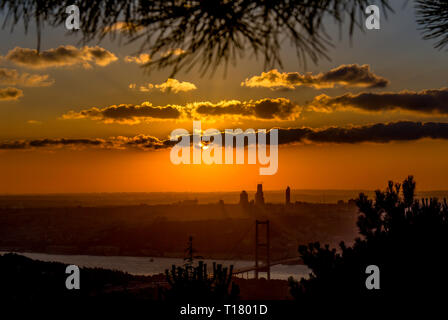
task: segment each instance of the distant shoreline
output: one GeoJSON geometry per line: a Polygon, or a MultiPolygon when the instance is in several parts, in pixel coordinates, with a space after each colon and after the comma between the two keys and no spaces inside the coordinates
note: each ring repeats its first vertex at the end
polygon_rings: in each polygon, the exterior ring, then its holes
{"type": "MultiPolygon", "coordinates": [[[[81,256],[104,257],[132,257],[145,258],[145,257],[149,259],[154,258],[165,258],[180,259],[184,259],[184,256],[174,255],[176,254],[171,255],[169,254],[162,256],[153,255],[149,256],[148,255],[120,254],[108,254],[94,253],[96,254],[81,252],[69,252],[47,251],[43,251],[37,250],[37,251],[26,249],[20,249],[20,250],[2,247],[0,247],[0,254],[10,253],[25,254],[29,253],[34,254],[61,255],[59,256],[76,256],[83,255],[81,256]]],[[[201,257],[204,259],[209,260],[213,260],[236,261],[233,259],[226,259],[217,255],[207,256],[201,257]]],[[[253,261],[253,257],[237,257],[239,258],[235,260],[243,261],[253,261]]],[[[305,265],[302,263],[289,263],[286,265],[305,265]]]]}
{"type": "MultiPolygon", "coordinates": [[[[73,299],[72,295],[66,296],[71,293],[63,287],[53,284],[64,283],[66,279],[65,266],[70,263],[59,261],[50,262],[37,258],[31,258],[21,254],[4,255],[0,251],[0,259],[2,264],[8,270],[13,270],[6,276],[13,280],[8,283],[13,285],[0,287],[8,298],[23,300],[38,300],[44,297],[46,301],[68,298],[73,299]],[[39,285],[48,282],[49,286],[45,286],[38,291],[33,290],[39,285]],[[29,281],[21,281],[25,278],[29,281]]],[[[120,297],[131,299],[160,300],[159,288],[169,286],[164,272],[157,273],[150,275],[143,275],[133,274],[127,271],[111,268],[78,265],[82,268],[82,273],[81,282],[88,281],[85,291],[77,292],[85,295],[84,299],[92,301],[98,297],[104,299],[120,297]]],[[[287,300],[292,299],[289,293],[288,281],[284,279],[272,279],[268,282],[262,275],[259,279],[245,279],[241,277],[233,277],[232,281],[240,287],[240,300],[287,300]]]]}
{"type": "MultiPolygon", "coordinates": [[[[222,201],[226,204],[235,204],[239,203],[240,191],[231,191],[227,192],[136,192],[70,193],[26,194],[0,194],[0,208],[11,208],[15,209],[28,208],[79,207],[129,206],[150,205],[169,205],[181,202],[190,201],[194,201],[201,205],[208,204],[215,204],[222,201]]],[[[340,201],[348,202],[351,199],[356,199],[362,191],[372,199],[374,196],[374,191],[370,190],[323,190],[291,189],[291,202],[304,202],[314,204],[334,204],[340,201]]],[[[285,202],[285,190],[266,190],[264,193],[265,203],[282,204],[285,202]]],[[[440,199],[448,198],[448,190],[436,190],[430,191],[417,192],[416,198],[425,198],[436,197],[440,199]]],[[[249,199],[253,199],[255,194],[254,190],[245,191],[249,194],[249,199]]]]}
{"type": "MultiPolygon", "coordinates": [[[[31,196],[61,196],[84,195],[111,195],[122,194],[126,195],[139,194],[208,194],[231,193],[235,193],[239,194],[242,190],[236,190],[232,191],[146,191],[120,191],[88,192],[59,192],[37,193],[33,192],[27,193],[0,193],[0,197],[31,196]]],[[[372,193],[376,190],[364,189],[291,189],[291,192],[304,193],[334,193],[361,192],[367,192],[372,193]]],[[[422,190],[416,193],[418,194],[443,193],[448,193],[448,189],[433,190],[422,190]]],[[[285,191],[281,189],[263,189],[263,192],[268,193],[282,193],[285,191]]],[[[255,193],[257,189],[244,189],[249,193],[255,193]]]]}
{"type": "MultiPolygon", "coordinates": [[[[0,247],[0,255],[5,253],[28,254],[45,254],[49,255],[70,256],[80,256],[103,257],[124,257],[149,258],[147,259],[156,258],[163,258],[180,259],[184,259],[184,256],[174,255],[170,255],[160,256],[154,255],[150,256],[144,255],[132,255],[122,254],[124,255],[116,254],[94,254],[75,252],[69,253],[65,253],[49,251],[34,251],[26,249],[22,250],[12,250],[9,248],[4,248],[0,247]]],[[[238,257],[238,259],[228,259],[221,257],[218,255],[214,255],[212,256],[205,256],[198,260],[214,260],[227,261],[231,262],[236,260],[241,261],[253,262],[253,257],[238,257]]],[[[285,263],[282,265],[304,265],[303,261],[298,262],[291,262],[285,263]]]]}
{"type": "MultiPolygon", "coordinates": [[[[79,252],[69,251],[65,252],[48,250],[44,251],[40,250],[34,250],[26,248],[20,249],[13,249],[4,247],[0,247],[0,254],[8,253],[27,254],[25,253],[42,254],[54,255],[69,256],[75,256],[80,255],[84,256],[115,257],[134,257],[145,258],[143,257],[152,258],[163,258],[184,259],[184,256],[180,256],[175,254],[157,255],[131,254],[113,254],[101,253],[79,252]]],[[[212,260],[214,259],[219,260],[225,260],[232,261],[236,259],[229,260],[218,256],[220,255],[215,255],[213,256],[204,256],[203,259],[212,260]]],[[[246,259],[242,258],[237,260],[244,261],[252,261],[253,259],[248,258],[246,259]]]]}

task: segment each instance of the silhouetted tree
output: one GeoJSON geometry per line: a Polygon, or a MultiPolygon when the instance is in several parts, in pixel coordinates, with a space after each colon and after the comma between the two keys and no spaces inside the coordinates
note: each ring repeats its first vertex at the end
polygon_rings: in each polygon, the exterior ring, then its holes
{"type": "MultiPolygon", "coordinates": [[[[22,20],[27,31],[31,23],[35,21],[39,50],[41,30],[43,23],[53,26],[63,25],[67,16],[65,11],[67,6],[75,4],[80,8],[82,43],[96,39],[100,41],[109,34],[113,38],[119,33],[126,43],[142,40],[140,51],[146,50],[153,58],[145,66],[149,71],[153,67],[159,68],[172,67],[172,75],[183,69],[189,69],[198,64],[204,73],[209,69],[214,69],[222,63],[235,62],[247,53],[264,56],[265,68],[277,65],[282,66],[282,60],[279,53],[282,42],[287,39],[295,49],[299,59],[305,64],[307,58],[316,63],[320,58],[329,58],[326,52],[332,42],[324,27],[323,20],[327,17],[331,18],[341,27],[346,17],[349,22],[349,32],[351,36],[356,26],[362,28],[365,9],[370,4],[380,4],[386,14],[392,11],[389,0],[279,0],[275,1],[257,0],[145,0],[132,1],[112,0],[52,0],[48,1],[36,0],[0,0],[0,10],[5,14],[4,27],[10,23],[11,29],[22,20]],[[117,29],[117,22],[122,24],[117,29]]],[[[448,42],[448,0],[415,0],[417,20],[425,39],[436,39],[435,48],[444,48],[448,42]]]]}
{"type": "Polygon", "coordinates": [[[200,261],[197,266],[188,265],[181,267],[177,267],[173,265],[171,270],[166,270],[166,278],[169,284],[169,288],[165,289],[161,289],[160,293],[162,300],[175,301],[200,301],[201,303],[208,302],[215,302],[234,301],[238,299],[239,295],[239,287],[232,282],[232,276],[233,266],[223,268],[220,264],[213,263],[213,272],[210,276],[207,272],[207,265],[200,261]]]}
{"type": "Polygon", "coordinates": [[[134,276],[120,271],[97,268],[81,268],[81,285],[79,290],[68,290],[65,285],[66,279],[68,275],[65,272],[67,265],[57,262],[48,262],[33,260],[24,256],[9,253],[0,255],[0,301],[2,301],[2,306],[6,306],[10,301],[24,305],[31,302],[39,302],[50,303],[67,302],[76,303],[96,300],[111,301],[115,300],[152,299],[156,299],[158,293],[155,289],[128,291],[125,288],[133,282],[140,282],[149,281],[149,278],[141,276],[134,276]]]}
{"type": "Polygon", "coordinates": [[[435,47],[440,49],[444,47],[448,44],[448,1],[444,0],[416,0],[417,20],[418,24],[420,25],[424,35],[424,39],[433,39],[437,40],[435,47]]]}
{"type": "Polygon", "coordinates": [[[411,175],[401,185],[390,182],[385,192],[375,191],[375,201],[370,200],[365,194],[361,193],[356,201],[359,211],[359,217],[357,223],[362,238],[356,238],[353,246],[348,247],[342,242],[339,250],[331,249],[328,245],[322,246],[318,243],[312,243],[307,246],[300,246],[299,251],[304,262],[312,271],[309,278],[297,282],[290,278],[291,294],[297,299],[315,296],[344,297],[405,295],[410,296],[428,296],[446,290],[448,283],[448,259],[448,206],[445,200],[441,203],[436,199],[423,199],[419,201],[415,199],[415,183],[411,175]],[[367,276],[366,267],[370,265],[377,265],[380,270],[380,290],[367,290],[365,283],[367,276]],[[402,197],[400,192],[402,187],[402,197]]]}
{"type": "Polygon", "coordinates": [[[232,301],[237,299],[239,295],[239,290],[238,286],[232,283],[232,275],[233,267],[231,264],[230,268],[223,268],[221,264],[213,263],[213,272],[211,276],[207,272],[207,265],[203,261],[199,261],[197,266],[193,265],[195,259],[203,259],[203,257],[193,255],[197,252],[193,247],[193,237],[190,235],[187,248],[185,249],[186,256],[183,260],[187,262],[181,267],[177,267],[173,265],[171,270],[165,270],[166,279],[169,284],[169,289],[161,288],[159,295],[163,300],[178,301],[204,301],[211,302],[232,301]]]}
{"type": "MultiPolygon", "coordinates": [[[[341,27],[346,17],[349,22],[349,32],[351,36],[356,26],[362,28],[365,9],[370,4],[381,4],[385,13],[392,11],[389,0],[279,0],[275,1],[257,0],[145,0],[132,1],[112,0],[53,0],[49,1],[35,0],[0,0],[0,10],[5,13],[4,28],[9,22],[12,28],[22,20],[27,31],[33,21],[36,25],[39,49],[41,30],[43,23],[53,26],[63,25],[67,16],[65,11],[67,6],[75,4],[80,8],[82,43],[96,39],[100,41],[109,34],[113,39],[119,33],[127,43],[142,40],[140,51],[146,50],[153,58],[146,66],[148,71],[153,67],[159,68],[172,67],[172,75],[182,69],[189,69],[198,64],[203,72],[215,68],[222,63],[235,62],[247,53],[264,56],[265,68],[277,65],[282,66],[282,60],[279,53],[282,42],[287,39],[295,49],[299,59],[305,63],[307,58],[316,63],[320,58],[328,58],[326,51],[332,42],[324,27],[323,20],[327,17],[331,18],[341,27]],[[117,22],[122,24],[117,28],[117,22]]],[[[415,0],[417,20],[425,39],[436,39],[435,48],[444,48],[448,42],[448,0],[415,0]]]]}
{"type": "Polygon", "coordinates": [[[0,8],[6,15],[4,26],[10,24],[12,28],[22,20],[26,31],[33,20],[37,26],[39,48],[41,28],[43,22],[52,26],[64,25],[67,15],[65,11],[67,6],[77,4],[80,10],[82,39],[84,43],[94,39],[101,40],[107,35],[115,37],[117,32],[116,23],[121,21],[120,35],[128,42],[142,40],[140,50],[148,52],[153,59],[145,66],[161,68],[172,67],[172,75],[184,68],[188,70],[198,64],[203,72],[215,68],[222,63],[234,62],[248,53],[264,57],[266,67],[283,64],[279,53],[282,42],[287,41],[295,48],[298,58],[304,63],[307,58],[315,62],[322,58],[328,58],[326,51],[331,44],[331,39],[325,30],[323,21],[327,16],[341,26],[348,18],[350,36],[356,26],[362,28],[366,6],[373,4],[380,4],[386,12],[391,10],[388,0],[279,0],[275,1],[257,0],[145,0],[130,1],[114,0],[90,0],[86,1],[62,0],[43,1],[39,0],[0,0],[0,8]]]}

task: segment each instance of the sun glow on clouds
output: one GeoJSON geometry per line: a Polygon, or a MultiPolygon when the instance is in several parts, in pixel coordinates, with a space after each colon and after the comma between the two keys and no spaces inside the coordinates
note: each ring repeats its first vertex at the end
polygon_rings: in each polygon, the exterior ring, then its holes
{"type": "MultiPolygon", "coordinates": [[[[172,78],[168,78],[165,82],[158,84],[147,83],[138,87],[138,91],[143,92],[149,92],[152,90],[157,90],[164,93],[174,93],[176,94],[182,92],[187,92],[192,91],[197,89],[196,85],[190,82],[185,81],[181,81],[172,78]]],[[[137,89],[137,85],[135,83],[131,83],[128,87],[133,90],[137,89]]]]}
{"type": "Polygon", "coordinates": [[[83,66],[85,68],[91,68],[93,64],[103,67],[119,59],[111,52],[98,46],[93,47],[85,46],[79,49],[70,45],[63,46],[63,45],[57,48],[45,50],[39,52],[35,49],[17,47],[9,51],[5,58],[7,60],[17,65],[24,67],[36,69],[42,69],[54,67],[63,67],[79,65],[83,66]]]}
{"type": "Polygon", "coordinates": [[[187,120],[200,119],[204,120],[233,119],[274,120],[280,121],[287,120],[292,120],[300,117],[301,112],[301,108],[289,100],[283,98],[271,99],[267,98],[265,99],[244,101],[232,100],[224,100],[217,103],[207,102],[209,101],[189,103],[182,105],[175,105],[155,106],[151,103],[147,101],[139,105],[126,104],[114,105],[102,108],[95,107],[78,111],[71,111],[62,115],[61,119],[67,120],[80,119],[88,119],[100,121],[106,123],[137,124],[143,121],[166,120],[187,120]]]}
{"type": "Polygon", "coordinates": [[[26,87],[43,87],[50,86],[54,84],[54,80],[47,74],[42,75],[38,74],[23,73],[21,74],[16,70],[14,69],[0,68],[0,84],[5,85],[16,85],[26,87]]]}
{"type": "Polygon", "coordinates": [[[23,91],[19,89],[11,87],[7,87],[9,88],[0,88],[0,101],[17,100],[23,96],[23,91]]]}
{"type": "Polygon", "coordinates": [[[116,22],[110,26],[104,28],[103,33],[111,33],[115,32],[130,33],[137,32],[143,29],[143,27],[138,25],[131,22],[119,21],[116,22]]]}
{"type": "Polygon", "coordinates": [[[128,63],[145,64],[151,61],[151,58],[149,54],[143,53],[136,56],[126,56],[124,59],[125,62],[128,63]]]}
{"type": "Polygon", "coordinates": [[[362,65],[353,64],[349,65],[342,65],[327,72],[314,75],[309,73],[303,74],[296,72],[280,73],[276,68],[267,72],[263,72],[260,76],[254,76],[242,82],[241,86],[252,88],[268,88],[272,90],[293,90],[299,87],[310,87],[315,89],[330,88],[334,88],[335,86],[373,88],[381,88],[385,87],[389,84],[389,80],[376,75],[370,71],[369,65],[362,65]]]}

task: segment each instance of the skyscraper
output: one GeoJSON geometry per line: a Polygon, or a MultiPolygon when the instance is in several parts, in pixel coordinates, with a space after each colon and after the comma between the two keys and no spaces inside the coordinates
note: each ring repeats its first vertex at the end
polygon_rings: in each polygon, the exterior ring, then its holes
{"type": "Polygon", "coordinates": [[[286,189],[285,200],[285,205],[288,206],[290,205],[290,188],[289,185],[286,189]]]}
{"type": "Polygon", "coordinates": [[[255,203],[256,205],[263,206],[264,204],[264,197],[262,188],[262,184],[258,184],[257,187],[257,191],[255,195],[255,203]]]}
{"type": "Polygon", "coordinates": [[[244,207],[248,206],[249,202],[248,199],[248,195],[246,191],[244,189],[240,194],[240,200],[239,204],[244,207]]]}

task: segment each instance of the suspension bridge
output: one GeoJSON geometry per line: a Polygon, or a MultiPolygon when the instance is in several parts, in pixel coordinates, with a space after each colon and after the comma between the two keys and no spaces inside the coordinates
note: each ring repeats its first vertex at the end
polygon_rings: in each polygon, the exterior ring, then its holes
{"type": "MultiPolygon", "coordinates": [[[[267,279],[270,280],[270,268],[273,266],[283,264],[295,264],[302,263],[302,259],[299,257],[287,258],[275,261],[271,261],[271,256],[270,251],[271,247],[270,230],[270,220],[255,220],[255,262],[253,266],[249,266],[236,269],[233,270],[233,275],[242,275],[246,274],[247,278],[249,278],[249,273],[254,271],[255,279],[258,279],[259,273],[263,272],[267,274],[267,279]],[[260,240],[260,227],[263,228],[265,233],[264,242],[260,240]],[[263,250],[265,254],[263,259],[260,258],[260,254],[263,250]]],[[[238,245],[242,239],[236,244],[238,245]]]]}

